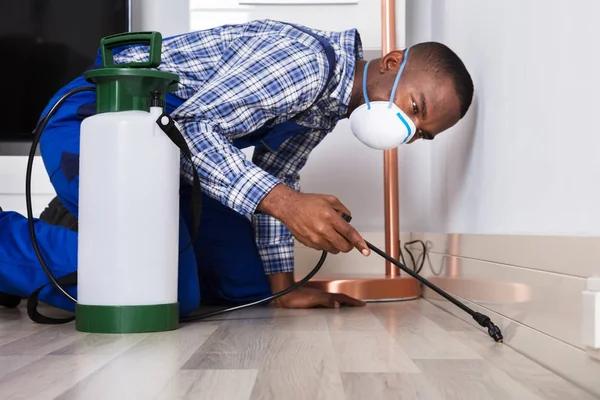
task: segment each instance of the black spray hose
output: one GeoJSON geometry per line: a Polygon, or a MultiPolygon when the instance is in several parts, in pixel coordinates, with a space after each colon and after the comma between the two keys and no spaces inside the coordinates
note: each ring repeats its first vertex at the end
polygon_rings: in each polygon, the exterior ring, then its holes
{"type": "MultiPolygon", "coordinates": [[[[499,328],[491,321],[489,317],[473,310],[456,299],[440,288],[411,270],[372,244],[366,241],[368,247],[383,258],[389,261],[416,279],[436,292],[473,317],[476,322],[483,327],[488,329],[488,334],[497,342],[503,342],[503,337],[499,328]]],[[[248,307],[267,303],[275,299],[293,291],[307,283],[321,268],[326,258],[327,252],[323,251],[321,258],[317,264],[307,276],[289,288],[266,298],[255,302],[233,307],[183,318],[181,322],[189,322],[207,318],[248,307]]],[[[347,222],[351,222],[351,217],[343,213],[341,215],[347,222]]]]}
{"type": "Polygon", "coordinates": [[[26,203],[29,231],[33,247],[41,266],[56,288],[66,297],[73,302],[77,304],[77,300],[66,291],[57,281],[49,269],[43,258],[38,244],[35,230],[33,213],[31,191],[32,170],[35,155],[37,151],[37,147],[43,131],[51,118],[63,103],[71,96],[77,93],[88,91],[95,91],[95,87],[86,86],[72,89],[66,93],[52,106],[47,115],[40,120],[34,130],[34,136],[28,159],[26,174],[26,183],[25,187],[26,195],[26,203]]]}
{"type": "Polygon", "coordinates": [[[473,310],[453,297],[449,294],[432,283],[428,280],[415,273],[405,266],[398,262],[378,248],[367,241],[367,246],[375,252],[401,269],[412,277],[418,280],[425,285],[436,292],[467,313],[480,325],[488,329],[489,335],[497,342],[503,342],[503,337],[499,328],[493,323],[489,317],[473,310]]]}
{"type": "MultiPolygon", "coordinates": [[[[40,120],[34,132],[34,137],[29,156],[26,174],[26,193],[27,213],[30,235],[35,253],[44,271],[55,287],[74,303],[78,303],[76,299],[67,292],[56,279],[45,262],[38,244],[34,224],[31,194],[31,181],[33,162],[42,133],[49,120],[60,106],[73,94],[86,91],[95,91],[94,87],[80,87],[67,92],[55,103],[46,116],[40,120]]],[[[502,342],[503,338],[500,329],[486,316],[471,309],[426,279],[411,270],[401,263],[370,243],[366,242],[369,248],[382,257],[395,265],[415,279],[430,288],[473,317],[478,324],[488,329],[489,335],[497,342],[502,342]]],[[[210,312],[188,316],[180,319],[181,323],[197,321],[238,310],[268,303],[297,289],[306,284],[321,268],[328,254],[324,250],[317,264],[304,278],[288,288],[263,299],[253,302],[210,312]]],[[[348,222],[352,221],[351,217],[342,213],[342,217],[348,222]]],[[[73,319],[64,319],[65,323],[73,319]]]]}
{"type": "Polygon", "coordinates": [[[181,318],[179,322],[192,322],[212,317],[241,309],[264,304],[268,303],[297,289],[306,284],[321,268],[327,256],[327,251],[323,251],[317,264],[310,273],[306,275],[303,279],[297,282],[288,288],[263,299],[253,302],[210,312],[203,313],[181,318]]]}

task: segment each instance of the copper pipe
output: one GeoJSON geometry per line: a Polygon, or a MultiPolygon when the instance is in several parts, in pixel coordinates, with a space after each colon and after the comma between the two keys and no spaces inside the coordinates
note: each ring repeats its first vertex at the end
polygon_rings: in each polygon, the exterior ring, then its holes
{"type": "Polygon", "coordinates": [[[396,45],[395,36],[395,0],[382,0],[382,11],[381,15],[382,19],[382,56],[386,54],[395,49],[396,45]]]}
{"type": "MultiPolygon", "coordinates": [[[[384,150],[384,200],[385,222],[385,248],[387,253],[396,260],[400,260],[400,244],[399,211],[398,174],[398,160],[397,149],[384,150]]],[[[382,10],[381,16],[382,18],[382,57],[396,49],[395,14],[395,0],[381,0],[382,10]]],[[[396,277],[400,275],[400,270],[394,265],[386,260],[386,277],[396,277]]]]}
{"type": "Polygon", "coordinates": [[[460,260],[458,257],[460,254],[460,239],[458,234],[449,234],[447,237],[447,248],[446,253],[449,255],[446,258],[446,269],[445,276],[453,278],[458,278],[460,274],[460,260]]]}
{"type": "MultiPolygon", "coordinates": [[[[385,243],[386,253],[396,260],[400,259],[399,215],[398,186],[398,164],[397,149],[384,151],[384,195],[385,217],[385,232],[386,238],[385,243]]],[[[395,277],[400,275],[400,270],[394,265],[386,260],[386,277],[395,277]]]]}

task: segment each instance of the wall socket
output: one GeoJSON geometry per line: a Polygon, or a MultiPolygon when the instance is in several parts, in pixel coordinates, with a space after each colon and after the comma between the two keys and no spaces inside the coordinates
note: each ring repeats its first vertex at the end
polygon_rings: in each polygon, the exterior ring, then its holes
{"type": "Polygon", "coordinates": [[[591,357],[600,358],[600,276],[597,277],[592,277],[587,279],[587,290],[582,291],[582,337],[583,343],[591,357]]]}

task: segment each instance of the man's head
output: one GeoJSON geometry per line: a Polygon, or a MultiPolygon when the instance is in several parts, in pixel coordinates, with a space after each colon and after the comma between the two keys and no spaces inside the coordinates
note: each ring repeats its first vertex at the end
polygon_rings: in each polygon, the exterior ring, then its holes
{"type": "MultiPolygon", "coordinates": [[[[417,132],[407,143],[411,143],[420,138],[432,139],[438,134],[455,125],[466,113],[470,106],[473,95],[473,83],[469,73],[461,60],[453,51],[443,44],[435,42],[425,42],[410,47],[404,68],[399,79],[393,101],[412,121],[417,128],[417,132]]],[[[368,71],[364,71],[364,63],[359,64],[354,84],[349,113],[366,102],[363,93],[363,73],[367,74],[366,87],[369,102],[380,101],[389,101],[393,86],[406,54],[405,50],[391,52],[382,58],[369,62],[368,71]]]]}

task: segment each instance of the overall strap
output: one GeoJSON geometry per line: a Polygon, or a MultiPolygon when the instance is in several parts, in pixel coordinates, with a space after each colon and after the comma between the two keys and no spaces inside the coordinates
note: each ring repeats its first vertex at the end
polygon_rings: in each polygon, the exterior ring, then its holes
{"type": "Polygon", "coordinates": [[[326,83],[321,91],[317,97],[317,99],[321,97],[328,85],[333,76],[335,68],[335,52],[332,46],[328,40],[324,37],[317,34],[303,27],[290,23],[288,24],[303,32],[311,36],[320,42],[325,52],[328,63],[328,74],[327,78],[326,83]]]}
{"type": "MultiPolygon", "coordinates": [[[[290,121],[286,121],[272,126],[269,122],[257,129],[233,140],[233,145],[240,149],[254,146],[259,147],[264,147],[270,151],[274,152],[278,150],[279,146],[291,136],[307,131],[309,128],[302,126],[290,121]]],[[[327,88],[334,74],[336,62],[334,49],[327,39],[303,27],[290,23],[286,23],[289,25],[312,37],[318,41],[324,50],[327,59],[328,67],[328,74],[325,84],[319,93],[316,99],[319,100],[327,88]]]]}

